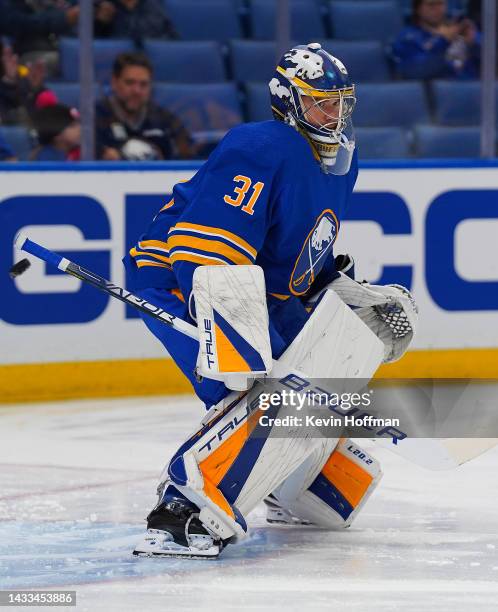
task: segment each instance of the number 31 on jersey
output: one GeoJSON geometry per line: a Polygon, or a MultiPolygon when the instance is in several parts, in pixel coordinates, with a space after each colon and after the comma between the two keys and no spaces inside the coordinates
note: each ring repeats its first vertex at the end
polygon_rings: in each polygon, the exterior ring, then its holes
{"type": "Polygon", "coordinates": [[[235,207],[242,206],[241,210],[252,216],[254,212],[254,207],[264,187],[264,182],[257,182],[252,186],[252,181],[249,177],[242,175],[236,175],[233,180],[236,183],[240,183],[241,185],[234,187],[234,195],[224,195],[224,201],[228,204],[235,207]]]}

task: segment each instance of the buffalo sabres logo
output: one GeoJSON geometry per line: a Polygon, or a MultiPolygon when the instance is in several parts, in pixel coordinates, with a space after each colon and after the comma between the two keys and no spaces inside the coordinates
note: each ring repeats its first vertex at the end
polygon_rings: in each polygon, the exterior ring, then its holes
{"type": "Polygon", "coordinates": [[[270,91],[272,95],[275,95],[282,99],[283,98],[290,98],[291,96],[289,89],[282,85],[277,78],[273,78],[269,84],[270,91]]]}
{"type": "Polygon", "coordinates": [[[284,59],[295,65],[295,67],[290,67],[286,68],[285,73],[286,77],[291,78],[298,77],[306,79],[315,79],[324,76],[323,65],[323,58],[319,55],[307,49],[292,49],[284,55],[284,59]]]}
{"type": "Polygon", "coordinates": [[[289,286],[293,295],[304,295],[313,282],[325,263],[327,256],[331,254],[333,244],[337,236],[338,222],[333,212],[328,209],[322,213],[317,220],[313,229],[309,234],[302,248],[299,256],[294,267],[289,286]]]}

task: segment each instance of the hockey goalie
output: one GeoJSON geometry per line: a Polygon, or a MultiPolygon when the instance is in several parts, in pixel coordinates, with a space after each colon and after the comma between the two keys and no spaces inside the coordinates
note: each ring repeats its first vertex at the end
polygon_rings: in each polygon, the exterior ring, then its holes
{"type": "Polygon", "coordinates": [[[343,529],[352,523],[380,481],[382,472],[376,459],[345,439],[289,435],[272,436],[271,426],[262,434],[259,422],[258,388],[252,384],[259,377],[277,378],[294,371],[310,378],[370,379],[380,364],[401,358],[414,336],[417,309],[409,292],[401,286],[374,286],[355,281],[353,261],[349,256],[334,256],[333,248],[356,181],[357,162],[352,121],[356,91],[343,63],[315,43],[295,47],[283,55],[269,84],[273,121],[240,125],[230,131],[191,180],[175,185],[172,199],[164,205],[125,260],[134,291],[165,310],[198,326],[198,342],[145,315],[142,319],[179,366],[208,410],[195,432],[182,443],[164,469],[158,488],[158,502],[147,517],[147,531],[134,554],[216,558],[223,548],[244,538],[247,532],[246,516],[264,500],[269,523],[310,524],[329,529],[343,529]]]}

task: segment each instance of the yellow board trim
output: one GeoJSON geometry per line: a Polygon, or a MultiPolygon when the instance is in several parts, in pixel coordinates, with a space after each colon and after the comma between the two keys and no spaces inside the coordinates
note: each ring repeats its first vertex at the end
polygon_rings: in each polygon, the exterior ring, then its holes
{"type": "Polygon", "coordinates": [[[420,378],[461,378],[498,379],[498,348],[487,348],[485,349],[462,349],[440,350],[414,350],[409,352],[400,360],[391,364],[381,365],[374,378],[383,379],[393,378],[398,379],[403,378],[407,379],[420,378]]]}
{"type": "MultiPolygon", "coordinates": [[[[166,395],[192,393],[192,386],[170,358],[156,359],[101,361],[7,365],[0,365],[0,403],[10,403],[112,397],[166,395]]],[[[443,378],[465,378],[498,379],[498,348],[485,349],[423,350],[409,352],[398,362],[382,366],[375,377],[380,379],[443,378]]]]}
{"type": "Polygon", "coordinates": [[[194,392],[191,385],[171,358],[157,359],[103,361],[91,361],[64,363],[52,363],[9,365],[0,365],[0,403],[11,403],[95,398],[100,397],[116,397],[185,394],[194,392]]]}

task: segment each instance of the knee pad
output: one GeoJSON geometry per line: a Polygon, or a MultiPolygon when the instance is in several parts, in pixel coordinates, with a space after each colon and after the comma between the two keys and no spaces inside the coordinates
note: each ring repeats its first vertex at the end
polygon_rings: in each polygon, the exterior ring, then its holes
{"type": "Polygon", "coordinates": [[[342,439],[324,462],[320,463],[320,457],[316,454],[308,459],[271,494],[283,508],[303,522],[309,522],[328,529],[336,529],[349,527],[379,483],[382,473],[379,462],[349,439],[342,439]]]}

